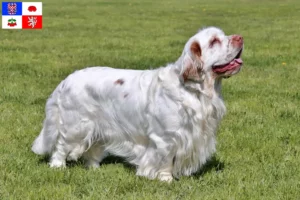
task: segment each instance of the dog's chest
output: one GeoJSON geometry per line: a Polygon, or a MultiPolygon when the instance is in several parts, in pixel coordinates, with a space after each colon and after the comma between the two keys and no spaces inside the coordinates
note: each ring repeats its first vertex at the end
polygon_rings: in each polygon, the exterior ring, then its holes
{"type": "Polygon", "coordinates": [[[197,95],[193,94],[191,95],[185,95],[186,97],[184,101],[183,102],[183,108],[186,114],[185,116],[187,119],[186,121],[188,126],[193,126],[195,130],[196,129],[207,130],[209,129],[210,131],[215,132],[218,125],[220,121],[224,115],[226,111],[226,109],[223,101],[219,96],[215,95],[213,97],[209,97],[202,95],[197,95]]]}

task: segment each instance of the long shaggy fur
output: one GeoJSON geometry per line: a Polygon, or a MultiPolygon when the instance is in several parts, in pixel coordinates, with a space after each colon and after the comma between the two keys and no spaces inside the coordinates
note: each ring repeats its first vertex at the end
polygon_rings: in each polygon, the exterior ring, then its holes
{"type": "Polygon", "coordinates": [[[88,166],[98,167],[100,162],[108,153],[123,157],[137,167],[137,175],[143,176],[153,179],[157,178],[164,181],[171,181],[173,177],[188,176],[200,169],[215,151],[217,126],[225,113],[225,107],[221,95],[221,85],[222,77],[235,74],[240,69],[220,74],[213,72],[214,63],[223,64],[230,62],[242,48],[242,44],[233,42],[234,36],[227,36],[219,29],[211,27],[200,31],[187,42],[181,56],[175,63],[153,70],[135,70],[115,69],[107,67],[92,67],[77,71],[70,75],[60,83],[48,100],[46,106],[46,117],[42,131],[34,142],[32,149],[36,154],[42,155],[47,154],[51,155],[50,167],[65,167],[66,160],[76,160],[82,156],[84,157],[88,166]],[[224,44],[212,44],[212,37],[216,37],[224,44]]]}

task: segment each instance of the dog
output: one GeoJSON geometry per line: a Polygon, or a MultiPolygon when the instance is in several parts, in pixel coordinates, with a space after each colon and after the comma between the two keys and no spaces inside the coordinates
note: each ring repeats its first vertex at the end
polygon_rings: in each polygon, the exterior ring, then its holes
{"type": "Polygon", "coordinates": [[[226,36],[221,29],[214,27],[209,27],[201,30],[188,40],[180,57],[176,62],[153,70],[138,70],[118,69],[107,67],[92,67],[74,72],[59,84],[47,101],[46,106],[46,116],[41,132],[34,142],[32,148],[33,152],[39,155],[50,155],[50,167],[66,167],[66,160],[76,160],[82,156],[88,167],[99,167],[99,163],[109,154],[123,157],[137,168],[136,175],[168,182],[181,176],[189,176],[198,171],[214,153],[216,149],[216,134],[219,122],[225,114],[226,110],[221,94],[221,83],[223,78],[227,78],[239,72],[243,63],[241,57],[244,45],[242,36],[238,35],[226,36]]]}

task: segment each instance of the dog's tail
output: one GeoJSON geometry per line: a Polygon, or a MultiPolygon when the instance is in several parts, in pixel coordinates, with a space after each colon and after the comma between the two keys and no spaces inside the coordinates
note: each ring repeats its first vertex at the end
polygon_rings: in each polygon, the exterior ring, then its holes
{"type": "Polygon", "coordinates": [[[45,131],[45,128],[43,128],[41,132],[37,138],[35,140],[32,147],[32,151],[36,154],[41,155],[49,154],[51,153],[57,138],[57,131],[53,132],[52,134],[45,131]]]}
{"type": "Polygon", "coordinates": [[[58,128],[60,115],[59,117],[59,108],[57,100],[58,100],[59,91],[60,91],[63,84],[61,83],[52,94],[50,98],[48,100],[46,106],[46,118],[44,121],[43,128],[40,133],[38,137],[35,140],[32,146],[32,151],[36,154],[41,155],[50,154],[53,150],[57,141],[57,140],[59,133],[58,128]]]}

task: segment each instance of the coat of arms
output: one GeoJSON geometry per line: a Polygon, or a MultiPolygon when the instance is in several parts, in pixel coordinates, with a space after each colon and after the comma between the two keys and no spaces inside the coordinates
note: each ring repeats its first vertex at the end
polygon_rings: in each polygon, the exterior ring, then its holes
{"type": "Polygon", "coordinates": [[[15,3],[8,3],[7,6],[8,14],[11,15],[15,15],[17,12],[17,4],[15,3]]]}
{"type": "Polygon", "coordinates": [[[36,26],[37,22],[37,17],[31,16],[33,17],[28,17],[28,25],[32,27],[30,28],[34,28],[36,26]]]}
{"type": "Polygon", "coordinates": [[[12,18],[8,20],[8,26],[13,27],[17,25],[16,21],[17,20],[12,18]]]}

